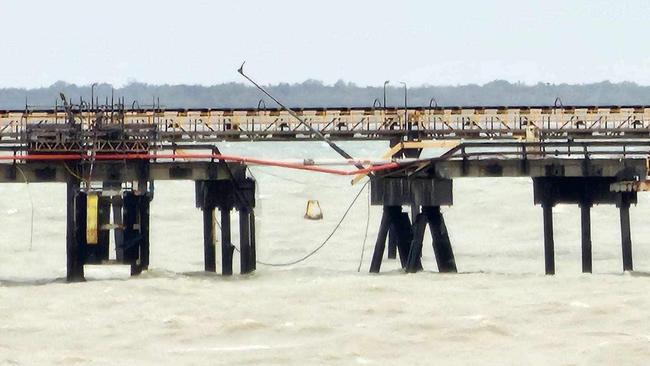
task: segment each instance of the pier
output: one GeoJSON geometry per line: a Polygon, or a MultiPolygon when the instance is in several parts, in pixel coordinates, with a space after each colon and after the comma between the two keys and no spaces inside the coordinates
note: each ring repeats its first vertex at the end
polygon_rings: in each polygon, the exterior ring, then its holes
{"type": "Polygon", "coordinates": [[[369,177],[372,205],[381,206],[383,211],[369,271],[380,272],[382,260],[398,258],[405,272],[422,271],[422,249],[426,228],[430,231],[438,272],[456,272],[458,267],[441,207],[453,205],[453,181],[467,177],[531,177],[534,191],[533,203],[539,205],[543,222],[544,273],[555,274],[553,208],[559,204],[579,205],[581,214],[582,272],[592,272],[590,208],[596,205],[615,205],[620,211],[622,270],[633,271],[629,207],[637,202],[637,193],[648,190],[648,158],[650,154],[650,106],[607,106],[442,107],[434,106],[403,109],[367,108],[310,108],[298,110],[303,124],[282,109],[165,109],[155,105],[147,109],[123,101],[102,105],[95,101],[73,104],[62,97],[63,103],[51,109],[0,110],[0,183],[66,183],[66,221],[67,281],[84,281],[84,264],[127,264],[135,276],[149,267],[149,208],[154,196],[155,182],[165,180],[187,180],[195,182],[196,205],[203,213],[204,271],[233,275],[233,262],[238,255],[242,275],[256,271],[255,180],[246,174],[248,164],[258,164],[352,176],[354,182],[369,177]],[[221,141],[317,140],[314,130],[333,140],[386,140],[387,154],[378,161],[351,160],[340,162],[351,166],[347,169],[323,168],[313,161],[285,162],[224,155],[217,148],[221,141]],[[434,147],[445,151],[434,158],[422,158],[422,150],[434,147]],[[237,214],[239,239],[231,236],[231,216],[237,214]],[[114,242],[115,259],[109,260],[111,236],[114,242]],[[217,253],[221,256],[222,268],[216,269],[217,253]],[[220,230],[215,230],[215,218],[219,218],[220,230]],[[215,243],[220,234],[220,251],[215,243]]]}

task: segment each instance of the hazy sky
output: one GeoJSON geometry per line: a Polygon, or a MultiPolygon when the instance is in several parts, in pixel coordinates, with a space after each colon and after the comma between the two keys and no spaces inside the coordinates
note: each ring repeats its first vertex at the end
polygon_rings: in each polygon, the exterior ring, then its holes
{"type": "Polygon", "coordinates": [[[610,80],[650,84],[650,47],[648,43],[650,12],[650,1],[479,1],[355,1],[351,0],[303,1],[234,1],[164,0],[150,1],[116,0],[104,1],[0,0],[0,86],[42,87],[59,80],[85,84],[102,81],[120,85],[133,80],[151,83],[209,84],[243,80],[235,72],[240,63],[246,59],[248,71],[263,83],[296,82],[311,78],[331,83],[341,79],[363,85],[381,85],[385,79],[407,81],[410,85],[482,83],[496,79],[534,83],[539,81],[577,83],[610,80]]]}

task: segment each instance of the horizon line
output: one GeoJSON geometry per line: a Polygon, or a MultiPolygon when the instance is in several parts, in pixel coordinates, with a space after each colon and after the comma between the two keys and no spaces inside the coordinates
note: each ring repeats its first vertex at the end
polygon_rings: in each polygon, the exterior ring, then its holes
{"type": "MultiPolygon", "coordinates": [[[[237,85],[249,88],[255,88],[242,81],[233,81],[210,84],[192,83],[152,83],[135,80],[131,80],[121,85],[115,85],[109,82],[77,83],[59,80],[48,85],[44,85],[31,87],[25,86],[0,86],[0,91],[5,90],[30,90],[47,89],[61,85],[66,87],[89,88],[94,84],[98,87],[110,87],[114,89],[121,89],[135,85],[141,85],[151,87],[174,87],[185,86],[205,88],[232,85],[237,85]]],[[[603,80],[599,81],[575,83],[565,82],[560,83],[539,81],[536,83],[528,83],[521,81],[511,81],[503,79],[495,79],[485,83],[441,84],[430,84],[426,83],[411,85],[407,84],[409,89],[440,88],[481,87],[502,83],[510,86],[525,87],[550,86],[589,86],[601,84],[622,85],[627,85],[641,87],[650,87],[650,84],[641,84],[637,82],[628,80],[620,81],[603,80]]],[[[353,81],[347,81],[340,79],[333,83],[327,83],[321,80],[309,78],[301,82],[282,82],[265,84],[267,87],[313,85],[321,87],[339,87],[341,86],[353,88],[383,88],[383,84],[375,85],[363,85],[357,84],[353,81]]],[[[402,89],[403,87],[397,82],[387,84],[387,88],[394,89],[402,89]]]]}

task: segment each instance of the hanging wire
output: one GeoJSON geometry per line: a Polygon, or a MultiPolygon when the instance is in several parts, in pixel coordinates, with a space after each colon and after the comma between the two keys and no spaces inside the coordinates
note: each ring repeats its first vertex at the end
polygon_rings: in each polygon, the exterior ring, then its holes
{"type": "Polygon", "coordinates": [[[33,199],[30,187],[29,186],[29,182],[24,172],[20,166],[19,165],[15,165],[18,170],[22,176],[26,185],[30,202],[30,208],[31,212],[30,217],[30,232],[29,247],[29,251],[32,251],[33,247],[33,243],[34,221],[34,206],[33,199]]]}
{"type": "MultiPolygon", "coordinates": [[[[305,185],[311,185],[310,183],[297,180],[280,175],[258,169],[257,168],[257,173],[261,173],[263,175],[271,176],[282,180],[298,184],[305,185]]],[[[250,168],[248,168],[249,172],[251,172],[251,175],[253,175],[250,168]]],[[[252,178],[256,179],[254,176],[252,178]]]]}
{"type": "Polygon", "coordinates": [[[367,213],[365,229],[364,236],[362,244],[360,257],[357,272],[360,272],[363,261],[368,234],[370,219],[371,200],[370,189],[368,189],[367,192],[367,213]]]}
{"type": "MultiPolygon", "coordinates": [[[[95,160],[97,152],[98,140],[98,136],[97,129],[93,129],[93,143],[91,152],[90,165],[88,176],[88,178],[86,188],[86,192],[90,192],[92,179],[92,176],[95,163],[95,160]]],[[[140,108],[139,106],[138,104],[138,108],[140,108]]],[[[134,103],[136,102],[135,100],[134,103]]]]}
{"type": "MultiPolygon", "coordinates": [[[[322,184],[312,182],[308,182],[296,179],[291,178],[265,170],[263,167],[256,167],[256,174],[260,174],[273,177],[289,182],[301,185],[313,187],[320,187],[328,189],[338,189],[338,186],[322,184]]],[[[255,179],[250,168],[247,168],[253,177],[255,179]]]]}
{"type": "Polygon", "coordinates": [[[81,182],[86,182],[86,179],[72,171],[67,164],[67,163],[64,162],[63,164],[65,169],[74,177],[76,178],[81,182]]]}
{"type": "MultiPolygon", "coordinates": [[[[296,113],[291,109],[287,107],[256,82],[244,72],[244,68],[245,60],[237,71],[241,75],[255,86],[259,90],[267,96],[293,117],[301,123],[299,124],[306,127],[310,132],[329,145],[333,150],[346,159],[353,159],[353,157],[341,148],[319,130],[314,128],[309,124],[308,124],[296,113]]],[[[360,170],[364,169],[363,165],[359,164],[354,164],[360,170]]]]}
{"type": "MultiPolygon", "coordinates": [[[[361,188],[357,193],[338,222],[337,223],[334,228],[321,244],[305,255],[297,259],[287,262],[280,263],[276,263],[266,262],[258,260],[256,262],[259,264],[272,267],[282,267],[294,265],[303,262],[317,253],[325,246],[338,230],[345,219],[361,194],[366,188],[370,181],[369,179],[361,188]]],[[[235,250],[239,252],[239,248],[235,246],[235,250]]]]}

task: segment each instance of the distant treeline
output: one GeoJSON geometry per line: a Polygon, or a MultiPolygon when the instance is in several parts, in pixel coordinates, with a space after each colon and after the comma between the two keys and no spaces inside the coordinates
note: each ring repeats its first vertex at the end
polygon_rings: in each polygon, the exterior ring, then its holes
{"type": "MultiPolygon", "coordinates": [[[[435,86],[421,86],[408,88],[408,106],[427,106],[431,104],[445,106],[477,106],[500,105],[508,106],[531,105],[552,105],[558,96],[564,105],[650,105],[650,86],[641,86],[631,82],[613,83],[607,81],[598,83],[573,85],[540,83],[532,85],[497,80],[483,85],[435,86]]],[[[95,85],[94,92],[102,104],[114,94],[115,98],[124,97],[127,105],[131,106],[134,102],[143,107],[159,100],[161,105],[168,108],[178,107],[195,108],[201,107],[222,108],[256,108],[261,98],[268,107],[276,106],[253,87],[239,83],[228,83],[210,86],[188,85],[153,85],[135,82],[113,90],[110,84],[95,85]]],[[[289,84],[285,83],[269,86],[269,91],[286,104],[295,107],[351,107],[372,106],[375,101],[379,105],[383,104],[383,86],[364,87],[341,81],[329,86],[317,80],[308,80],[302,83],[289,84]]],[[[80,97],[90,101],[91,85],[80,86],[63,82],[58,82],[48,87],[33,89],[11,88],[0,89],[0,109],[23,109],[26,104],[33,107],[52,107],[61,92],[77,104],[80,97]]],[[[404,91],[401,86],[390,84],[387,89],[387,106],[404,106],[404,91]]]]}

